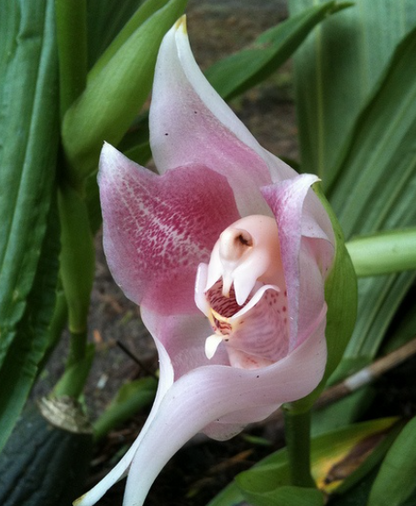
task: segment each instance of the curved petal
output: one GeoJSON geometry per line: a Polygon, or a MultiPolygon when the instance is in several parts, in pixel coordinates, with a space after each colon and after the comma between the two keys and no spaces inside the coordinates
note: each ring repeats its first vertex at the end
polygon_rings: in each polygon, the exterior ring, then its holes
{"type": "Polygon", "coordinates": [[[132,461],[127,482],[123,506],[141,506],[155,478],[173,454],[193,436],[207,427],[210,435],[220,439],[233,436],[245,423],[262,420],[285,402],[303,397],[316,387],[322,377],[326,360],[326,351],[324,335],[325,319],[325,311],[313,335],[290,355],[272,366],[252,371],[220,366],[201,367],[193,370],[174,383],[163,399],[157,414],[149,425],[132,461]]]}
{"type": "Polygon", "coordinates": [[[256,370],[247,370],[215,365],[193,369],[171,385],[155,405],[144,427],[133,445],[117,466],[99,483],[76,502],[76,506],[93,506],[115,482],[122,477],[126,469],[130,466],[123,506],[141,506],[156,476],[176,451],[198,432],[205,431],[213,438],[221,440],[231,437],[237,433],[248,423],[262,420],[268,416],[283,403],[304,397],[316,387],[323,375],[326,361],[325,322],[325,308],[315,322],[315,327],[307,340],[289,355],[274,365],[256,370]]]}
{"type": "Polygon", "coordinates": [[[259,188],[272,182],[267,165],[259,155],[263,150],[251,134],[206,80],[195,61],[190,48],[184,21],[180,20],[166,35],[161,45],[156,67],[149,121],[151,146],[155,164],[161,173],[189,163],[199,165],[203,164],[224,175],[233,189],[239,211],[242,216],[253,214],[271,215],[270,210],[261,196],[259,188]]]}
{"type": "Polygon", "coordinates": [[[97,484],[74,502],[74,506],[92,506],[98,502],[113,485],[125,476],[141,443],[145,436],[148,428],[159,411],[159,407],[166,393],[171,387],[174,381],[172,364],[166,351],[159,341],[156,338],[155,341],[158,351],[160,367],[160,371],[158,387],[154,403],[151,411],[139,435],[129,449],[114,468],[97,484]]]}
{"type": "Polygon", "coordinates": [[[229,365],[228,356],[223,345],[220,347],[212,360],[208,360],[205,354],[205,340],[212,332],[208,320],[201,312],[194,315],[180,315],[162,316],[148,307],[141,307],[141,314],[143,322],[155,340],[163,345],[168,354],[174,370],[174,380],[176,381],[182,376],[191,370],[200,367],[208,365],[229,365]]]}
{"type": "Polygon", "coordinates": [[[262,192],[274,214],[278,225],[281,257],[284,269],[289,306],[288,310],[290,323],[290,349],[293,349],[293,343],[297,342],[300,287],[300,271],[299,258],[302,234],[302,217],[304,201],[311,185],[319,179],[314,175],[304,174],[289,180],[284,181],[262,188],[262,192]]]}
{"type": "Polygon", "coordinates": [[[197,265],[202,260],[208,260],[212,248],[222,230],[239,217],[231,188],[223,176],[209,169],[194,166],[180,167],[160,177],[129,160],[109,144],[105,144],[101,154],[99,178],[104,227],[104,247],[108,263],[113,276],[128,297],[138,304],[151,305],[154,309],[163,314],[196,312],[193,295],[197,265]]]}

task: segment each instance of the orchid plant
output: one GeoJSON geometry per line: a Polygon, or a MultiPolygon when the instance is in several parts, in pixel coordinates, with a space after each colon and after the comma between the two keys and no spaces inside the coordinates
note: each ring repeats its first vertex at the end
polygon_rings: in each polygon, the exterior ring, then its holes
{"type": "Polygon", "coordinates": [[[129,471],[124,506],[141,506],[157,473],[183,444],[199,431],[219,440],[228,439],[242,430],[246,424],[263,420],[283,403],[297,400],[311,393],[322,380],[327,362],[325,281],[334,265],[336,250],[335,236],[329,215],[312,188],[319,179],[314,175],[299,175],[281,160],[262,148],[203,76],[192,55],[186,31],[185,18],[181,18],[163,39],[157,60],[149,119],[152,153],[159,175],[134,163],[107,143],[101,152],[99,178],[104,230],[104,248],[111,273],[126,295],[140,306],[142,319],[154,338],[159,353],[160,379],[155,403],[147,421],[136,441],[112,472],[100,483],[76,502],[77,506],[93,505],[112,484],[129,471]]]}
{"type": "Polygon", "coordinates": [[[364,403],[371,414],[366,389],[326,410],[310,412],[321,393],[330,399],[333,390],[327,387],[355,373],[341,385],[343,392],[372,378],[373,362],[382,351],[392,351],[408,341],[416,331],[413,288],[416,279],[415,122],[416,5],[401,0],[288,0],[289,17],[258,36],[247,48],[214,63],[204,77],[191,54],[183,15],[188,0],[38,0],[37,2],[5,2],[0,19],[0,502],[6,506],[66,506],[83,492],[93,444],[140,408],[155,401],[146,423],[129,451],[101,482],[75,502],[79,506],[96,504],[109,487],[128,473],[124,506],[142,505],[155,478],[170,457],[199,431],[216,440],[225,440],[240,433],[250,423],[264,420],[281,406],[285,420],[286,447],[237,477],[209,506],[228,506],[246,501],[255,506],[323,506],[325,494],[337,506],[337,496],[355,501],[354,505],[411,504],[416,500],[414,447],[416,443],[414,420],[404,428],[395,418],[350,425],[361,418],[364,403]],[[152,335],[159,355],[159,382],[152,376],[129,382],[122,386],[110,406],[92,425],[82,399],[96,348],[90,341],[88,319],[94,274],[94,238],[103,218],[104,248],[113,276],[125,295],[140,307],[143,321],[152,335]],[[225,103],[269,77],[294,53],[294,86],[299,136],[301,174],[263,148],[225,103]],[[67,326],[70,340],[63,372],[49,393],[21,411],[67,326]],[[351,456],[368,453],[368,441],[383,440],[371,453],[371,458],[351,464],[351,456]],[[349,476],[334,483],[327,479],[347,462],[349,476]],[[369,492],[358,504],[354,494],[355,483],[369,492]],[[152,155],[158,174],[143,167],[152,155]]]}

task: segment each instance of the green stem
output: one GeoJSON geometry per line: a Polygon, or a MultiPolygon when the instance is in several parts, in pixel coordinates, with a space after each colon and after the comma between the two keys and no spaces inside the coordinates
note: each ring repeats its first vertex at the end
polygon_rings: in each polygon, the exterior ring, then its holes
{"type": "Polygon", "coordinates": [[[63,292],[62,288],[58,288],[54,312],[49,328],[49,340],[47,349],[38,367],[38,375],[42,372],[52,353],[58,343],[67,324],[68,318],[68,310],[64,292],[63,292]]]}
{"type": "Polygon", "coordinates": [[[411,228],[406,230],[397,230],[382,232],[367,236],[358,237],[345,244],[347,248],[352,260],[357,275],[362,277],[389,274],[406,270],[412,270],[416,269],[416,228],[411,228]]]}
{"type": "Polygon", "coordinates": [[[62,283],[68,308],[69,331],[71,336],[69,354],[64,374],[54,391],[56,395],[69,395],[77,398],[82,391],[92,360],[93,353],[89,351],[87,344],[87,322],[90,303],[90,298],[94,277],[95,254],[93,240],[90,230],[87,208],[85,202],[74,189],[62,183],[58,193],[58,202],[61,226],[61,252],[60,259],[62,283]]]}
{"type": "Polygon", "coordinates": [[[56,17],[60,81],[60,106],[61,120],[67,110],[85,89],[87,76],[87,45],[86,0],[56,0],[56,17]]]}
{"type": "Polygon", "coordinates": [[[80,361],[83,360],[86,354],[87,346],[87,331],[75,332],[70,332],[70,345],[66,367],[67,369],[80,361]]]}
{"type": "Polygon", "coordinates": [[[296,411],[291,404],[285,404],[283,407],[285,422],[285,436],[287,447],[289,466],[292,485],[303,487],[317,487],[311,475],[310,466],[310,429],[311,411],[296,411]]]}
{"type": "Polygon", "coordinates": [[[84,357],[77,357],[76,361],[72,360],[72,363],[67,362],[64,373],[53,389],[53,395],[56,397],[68,396],[77,399],[82,395],[86,381],[87,381],[91,366],[93,361],[95,348],[94,348],[93,344],[85,346],[84,357]]]}

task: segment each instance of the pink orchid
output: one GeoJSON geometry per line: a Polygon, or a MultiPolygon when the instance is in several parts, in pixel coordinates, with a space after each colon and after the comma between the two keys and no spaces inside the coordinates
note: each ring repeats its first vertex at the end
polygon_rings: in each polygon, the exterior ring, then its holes
{"type": "Polygon", "coordinates": [[[195,62],[189,45],[183,18],[165,36],[158,55],[150,116],[150,141],[159,176],[134,163],[108,144],[103,147],[99,176],[104,224],[104,246],[111,272],[127,296],[141,306],[142,319],[154,338],[159,353],[160,381],[152,412],[136,441],[119,463],[100,483],[76,502],[77,506],[93,505],[107,489],[129,471],[123,506],[142,506],[149,489],[160,470],[177,450],[199,431],[221,441],[237,434],[246,424],[264,419],[284,403],[302,398],[314,390],[324,375],[327,355],[325,338],[326,310],[324,283],[333,262],[335,238],[328,215],[310,187],[318,178],[313,175],[299,175],[283,162],[262,148],[206,80],[195,62]]]}

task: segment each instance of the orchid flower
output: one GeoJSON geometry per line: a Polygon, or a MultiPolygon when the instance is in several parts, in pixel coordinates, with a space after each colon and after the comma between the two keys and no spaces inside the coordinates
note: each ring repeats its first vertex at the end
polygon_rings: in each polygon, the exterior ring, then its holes
{"type": "Polygon", "coordinates": [[[300,175],[276,157],[263,149],[204,78],[193,57],[182,17],[166,35],[161,46],[156,67],[150,116],[150,142],[158,175],[132,162],[110,145],[105,144],[101,154],[99,179],[104,225],[104,248],[112,275],[127,296],[141,306],[141,317],[154,339],[159,354],[160,380],[154,405],[147,421],[135,442],[116,467],[97,485],[76,502],[77,506],[94,505],[111,485],[128,473],[123,506],[142,506],[150,487],[163,466],[180,447],[199,431],[218,440],[230,438],[242,430],[246,424],[265,419],[283,403],[300,399],[314,390],[323,377],[327,356],[325,334],[327,306],[324,297],[324,283],[334,259],[334,234],[329,217],[311,187],[318,179],[313,175],[300,175]]]}

